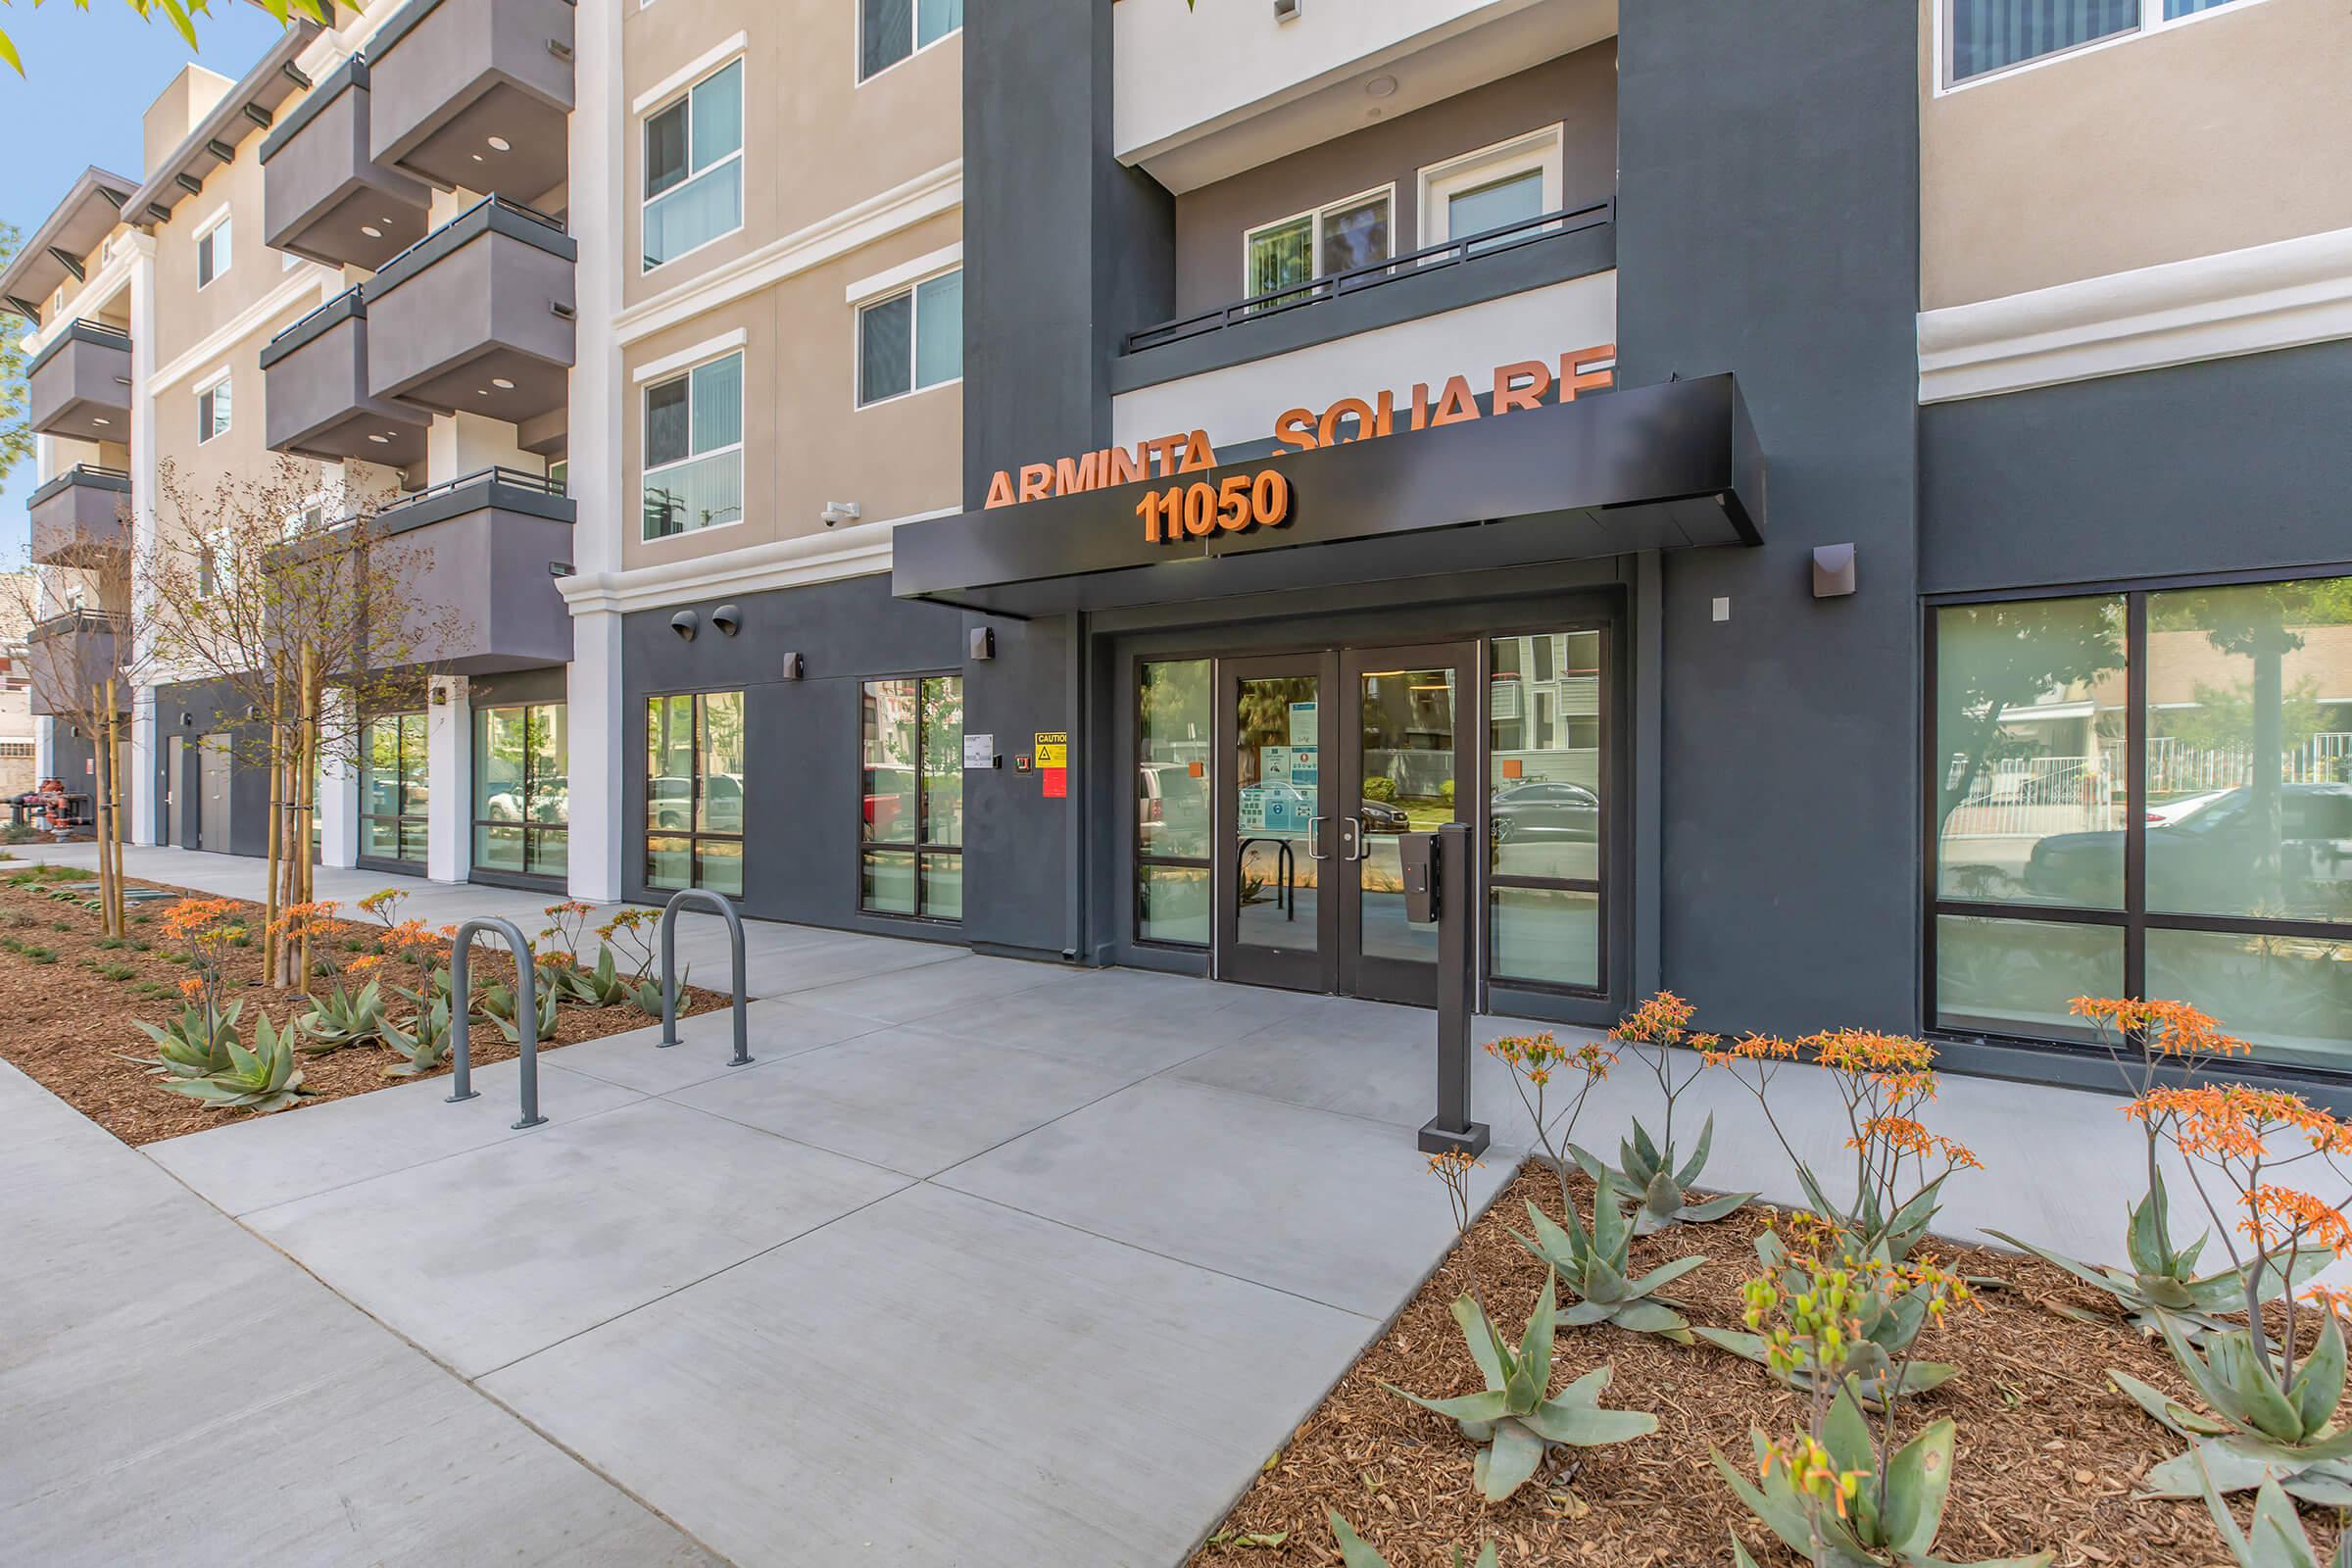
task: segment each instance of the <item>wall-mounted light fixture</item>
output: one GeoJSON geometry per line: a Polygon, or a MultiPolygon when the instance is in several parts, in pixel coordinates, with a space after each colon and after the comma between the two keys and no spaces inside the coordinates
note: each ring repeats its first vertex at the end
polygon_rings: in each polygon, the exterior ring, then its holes
{"type": "Polygon", "coordinates": [[[974,662],[992,661],[997,653],[993,629],[988,627],[972,628],[969,634],[969,659],[974,662]]]}
{"type": "Polygon", "coordinates": [[[797,652],[793,652],[783,655],[781,673],[783,679],[789,681],[799,681],[805,677],[805,662],[803,655],[797,652]]]}
{"type": "Polygon", "coordinates": [[[1813,596],[1817,598],[1847,596],[1856,593],[1856,547],[1850,543],[1813,548],[1812,554],[1811,578],[1813,596]]]}
{"type": "Polygon", "coordinates": [[[551,577],[561,579],[575,576],[575,566],[569,562],[550,562],[547,566],[551,577]]]}
{"type": "Polygon", "coordinates": [[[196,718],[192,711],[183,710],[179,716],[179,725],[186,728],[193,728],[196,723],[196,718]]]}
{"type": "Polygon", "coordinates": [[[740,631],[742,622],[742,612],[738,605],[730,603],[717,607],[711,613],[711,625],[725,636],[733,637],[740,631]]]}
{"type": "Polygon", "coordinates": [[[678,612],[671,617],[670,624],[672,630],[681,640],[689,642],[694,640],[700,628],[700,616],[692,610],[678,612]]]}

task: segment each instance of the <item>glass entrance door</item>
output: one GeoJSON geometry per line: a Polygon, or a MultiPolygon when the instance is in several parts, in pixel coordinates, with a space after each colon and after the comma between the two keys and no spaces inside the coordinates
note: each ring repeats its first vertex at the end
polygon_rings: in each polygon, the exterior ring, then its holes
{"type": "Polygon", "coordinates": [[[1225,979],[1323,993],[1336,989],[1338,907],[1331,896],[1335,834],[1326,759],[1332,718],[1328,697],[1337,685],[1337,659],[1331,654],[1301,654],[1220,662],[1218,725],[1222,751],[1216,842],[1220,849],[1216,972],[1225,979]]]}
{"type": "Polygon", "coordinates": [[[1398,835],[1469,820],[1477,798],[1475,731],[1471,719],[1475,649],[1466,643],[1403,648],[1349,651],[1343,660],[1336,878],[1340,932],[1339,990],[1362,998],[1426,1005],[1435,1004],[1439,926],[1406,921],[1398,835]]]}

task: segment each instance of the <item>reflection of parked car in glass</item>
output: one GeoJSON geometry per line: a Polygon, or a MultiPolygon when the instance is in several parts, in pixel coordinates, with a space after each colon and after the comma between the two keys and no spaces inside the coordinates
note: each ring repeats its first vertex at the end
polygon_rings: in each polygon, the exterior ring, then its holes
{"type": "MultiPolygon", "coordinates": [[[[2252,885],[2254,869],[2264,857],[2248,787],[2199,798],[2194,806],[2161,817],[2168,808],[2150,808],[2145,841],[2148,881],[2168,906],[2220,911],[2247,908],[2267,891],[2252,885]]],[[[2352,784],[2287,784],[2279,786],[2278,871],[2289,897],[2300,906],[2316,900],[2331,907],[2352,903],[2352,784]]],[[[2023,877],[2032,893],[2050,900],[2087,904],[2111,903],[2121,874],[2125,834],[2119,829],[2049,836],[2033,846],[2023,877]]]]}
{"type": "Polygon", "coordinates": [[[1204,854],[1208,835],[1206,778],[1193,774],[1191,763],[1159,761],[1139,764],[1138,825],[1145,852],[1181,856],[1204,854]]]}
{"type": "Polygon", "coordinates": [[[1390,804],[1366,800],[1359,804],[1359,820],[1365,834],[1397,834],[1410,830],[1410,818],[1404,809],[1390,804]]]}
{"type": "MultiPolygon", "coordinates": [[[[649,781],[649,815],[656,830],[675,832],[694,829],[693,778],[665,774],[649,781]]],[[[732,775],[712,774],[703,780],[707,815],[702,827],[708,831],[734,833],[742,832],[743,808],[741,780],[732,775]]]]}
{"type": "Polygon", "coordinates": [[[1526,843],[1558,840],[1589,842],[1597,840],[1599,804],[1594,793],[1576,784],[1545,780],[1531,780],[1505,787],[1494,795],[1490,807],[1491,832],[1496,842],[1526,843]]]}

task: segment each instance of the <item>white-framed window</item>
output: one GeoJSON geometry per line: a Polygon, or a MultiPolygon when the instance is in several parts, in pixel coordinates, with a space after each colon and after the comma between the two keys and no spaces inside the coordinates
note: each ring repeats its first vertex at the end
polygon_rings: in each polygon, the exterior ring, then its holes
{"type": "Polygon", "coordinates": [[[196,233],[197,287],[201,290],[231,269],[233,257],[233,225],[230,216],[224,213],[214,219],[196,233]]]}
{"type": "Polygon", "coordinates": [[[1315,278],[1387,260],[1394,254],[1395,186],[1389,183],[1246,231],[1244,238],[1244,297],[1249,298],[1289,290],[1315,278]]]}
{"type": "Polygon", "coordinates": [[[858,40],[858,80],[869,78],[962,28],[964,0],[857,0],[859,12],[858,40]]]}
{"type": "Polygon", "coordinates": [[[743,61],[739,58],[708,75],[662,108],[650,113],[644,122],[643,270],[649,271],[744,226],[743,61]]]}
{"type": "Polygon", "coordinates": [[[743,520],[744,479],[743,407],[745,355],[739,349],[645,386],[643,397],[643,538],[653,541],[743,520]]]}
{"type": "Polygon", "coordinates": [[[202,444],[227,432],[232,426],[232,392],[230,376],[224,372],[214,380],[199,387],[196,394],[198,442],[202,444]]]}
{"type": "Polygon", "coordinates": [[[960,380],[962,373],[963,320],[963,270],[957,267],[858,307],[858,406],[864,407],[921,390],[960,380]]]}
{"type": "Polygon", "coordinates": [[[1496,229],[1559,210],[1564,204],[1564,157],[1562,128],[1556,124],[1420,169],[1418,175],[1421,244],[1433,245],[1496,229]]]}
{"type": "Polygon", "coordinates": [[[2228,7],[2252,5],[2255,0],[1939,0],[1941,89],[1947,89],[2048,59],[2194,21],[2228,7]]]}

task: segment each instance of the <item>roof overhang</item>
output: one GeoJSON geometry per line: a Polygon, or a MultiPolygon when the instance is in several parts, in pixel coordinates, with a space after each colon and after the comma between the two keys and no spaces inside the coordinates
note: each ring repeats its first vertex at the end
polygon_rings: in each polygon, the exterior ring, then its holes
{"type": "Polygon", "coordinates": [[[131,196],[125,217],[131,221],[149,228],[168,220],[180,201],[202,189],[204,177],[233,159],[236,149],[248,136],[271,129],[277,110],[291,97],[313,85],[295,62],[322,30],[315,21],[297,17],[277,42],[234,85],[131,196]]]}
{"type": "Polygon", "coordinates": [[[0,274],[0,308],[17,312],[38,326],[40,305],[69,275],[74,275],[122,218],[122,212],[138,186],[136,181],[93,167],[86,169],[52,214],[24,243],[14,260],[0,274]]]}
{"type": "Polygon", "coordinates": [[[1221,468],[902,524],[894,537],[893,593],[1016,617],[1121,609],[1577,560],[1657,549],[1761,544],[1765,517],[1765,460],[1733,375],[1720,375],[1612,391],[1435,428],[1223,465],[1221,468]],[[1174,544],[1149,542],[1138,510],[1147,492],[1266,468],[1284,473],[1293,499],[1287,522],[1174,544]]]}

